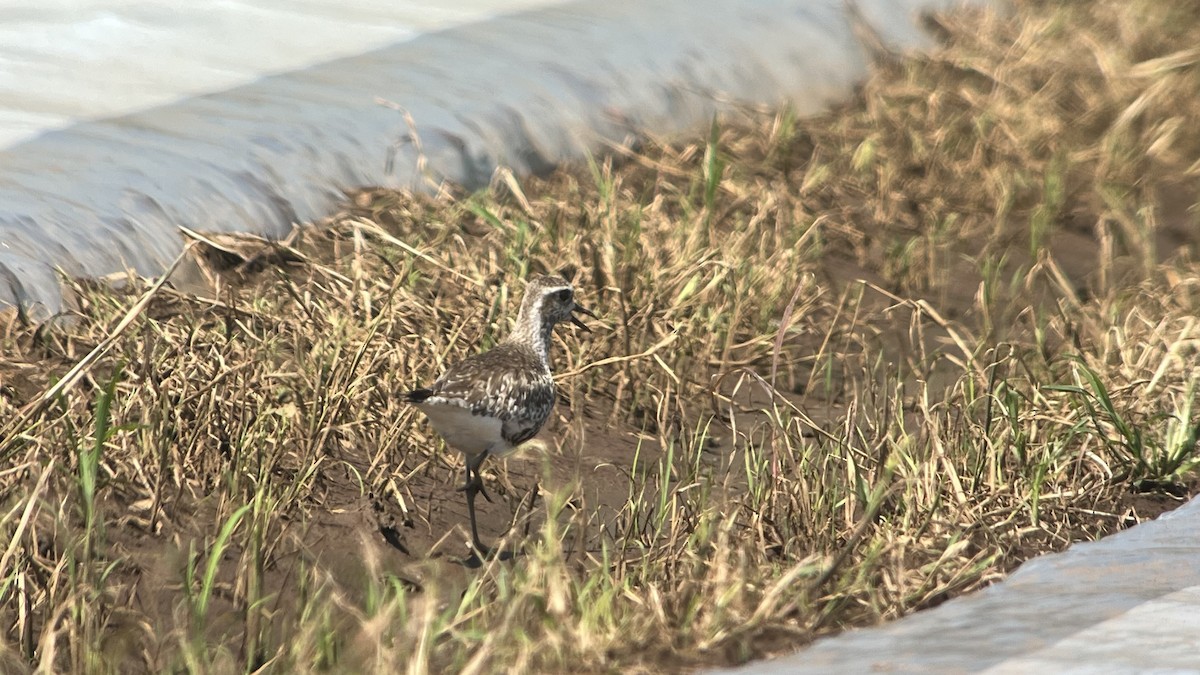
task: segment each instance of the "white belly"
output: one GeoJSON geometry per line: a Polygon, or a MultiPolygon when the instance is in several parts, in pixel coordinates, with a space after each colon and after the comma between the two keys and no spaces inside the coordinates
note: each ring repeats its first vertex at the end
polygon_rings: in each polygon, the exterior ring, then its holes
{"type": "Polygon", "coordinates": [[[498,453],[502,453],[509,449],[501,434],[502,424],[498,419],[474,414],[469,410],[460,406],[445,403],[420,405],[421,410],[425,413],[436,431],[443,437],[448,445],[470,457],[476,456],[490,449],[498,453]]]}

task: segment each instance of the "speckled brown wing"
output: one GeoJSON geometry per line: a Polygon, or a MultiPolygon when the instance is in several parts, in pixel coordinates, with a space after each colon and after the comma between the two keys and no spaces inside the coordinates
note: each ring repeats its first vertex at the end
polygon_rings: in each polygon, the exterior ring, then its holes
{"type": "Polygon", "coordinates": [[[555,402],[555,392],[551,374],[533,351],[518,344],[502,343],[490,351],[470,357],[452,366],[430,387],[410,392],[406,398],[415,404],[453,405],[469,409],[473,414],[501,419],[503,441],[515,446],[534,437],[547,420],[555,402]]]}
{"type": "Polygon", "coordinates": [[[502,435],[509,444],[516,446],[533,438],[545,423],[552,411],[555,400],[555,391],[551,377],[547,376],[544,381],[540,381],[533,386],[524,388],[515,394],[513,399],[525,413],[503,418],[502,435]]]}

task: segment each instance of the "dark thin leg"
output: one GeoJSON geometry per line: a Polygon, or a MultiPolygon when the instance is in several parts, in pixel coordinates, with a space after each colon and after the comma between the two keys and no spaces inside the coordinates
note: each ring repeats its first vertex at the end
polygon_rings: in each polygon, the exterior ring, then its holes
{"type": "Polygon", "coordinates": [[[481,543],[478,533],[474,502],[476,493],[481,493],[490,502],[492,501],[484,489],[479,469],[487,453],[482,453],[476,458],[468,459],[466,463],[466,482],[461,489],[466,495],[473,546],[479,554],[485,556],[489,554],[489,549],[481,543]]]}

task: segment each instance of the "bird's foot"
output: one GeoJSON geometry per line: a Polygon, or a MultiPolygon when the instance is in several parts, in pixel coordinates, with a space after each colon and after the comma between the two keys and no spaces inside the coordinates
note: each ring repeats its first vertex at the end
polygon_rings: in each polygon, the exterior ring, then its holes
{"type": "Polygon", "coordinates": [[[472,547],[475,554],[484,560],[488,560],[495,554],[491,547],[487,546],[480,541],[477,540],[472,543],[472,547]]]}

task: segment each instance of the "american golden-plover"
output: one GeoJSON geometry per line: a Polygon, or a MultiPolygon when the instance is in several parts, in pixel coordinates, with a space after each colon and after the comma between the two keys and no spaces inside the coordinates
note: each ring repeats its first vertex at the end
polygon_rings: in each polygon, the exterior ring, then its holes
{"type": "Polygon", "coordinates": [[[479,540],[474,503],[476,494],[481,493],[491,502],[480,477],[480,466],[487,456],[504,457],[535,436],[550,416],[556,397],[549,357],[553,327],[568,320],[585,330],[589,330],[574,312],[596,318],[595,314],[576,303],[574,290],[570,283],[558,276],[537,276],[529,281],[512,334],[490,350],[470,357],[449,367],[433,385],[406,393],[405,400],[419,407],[448,445],[465,455],[466,480],[461,489],[466,495],[473,547],[482,555],[489,551],[479,540]]]}

